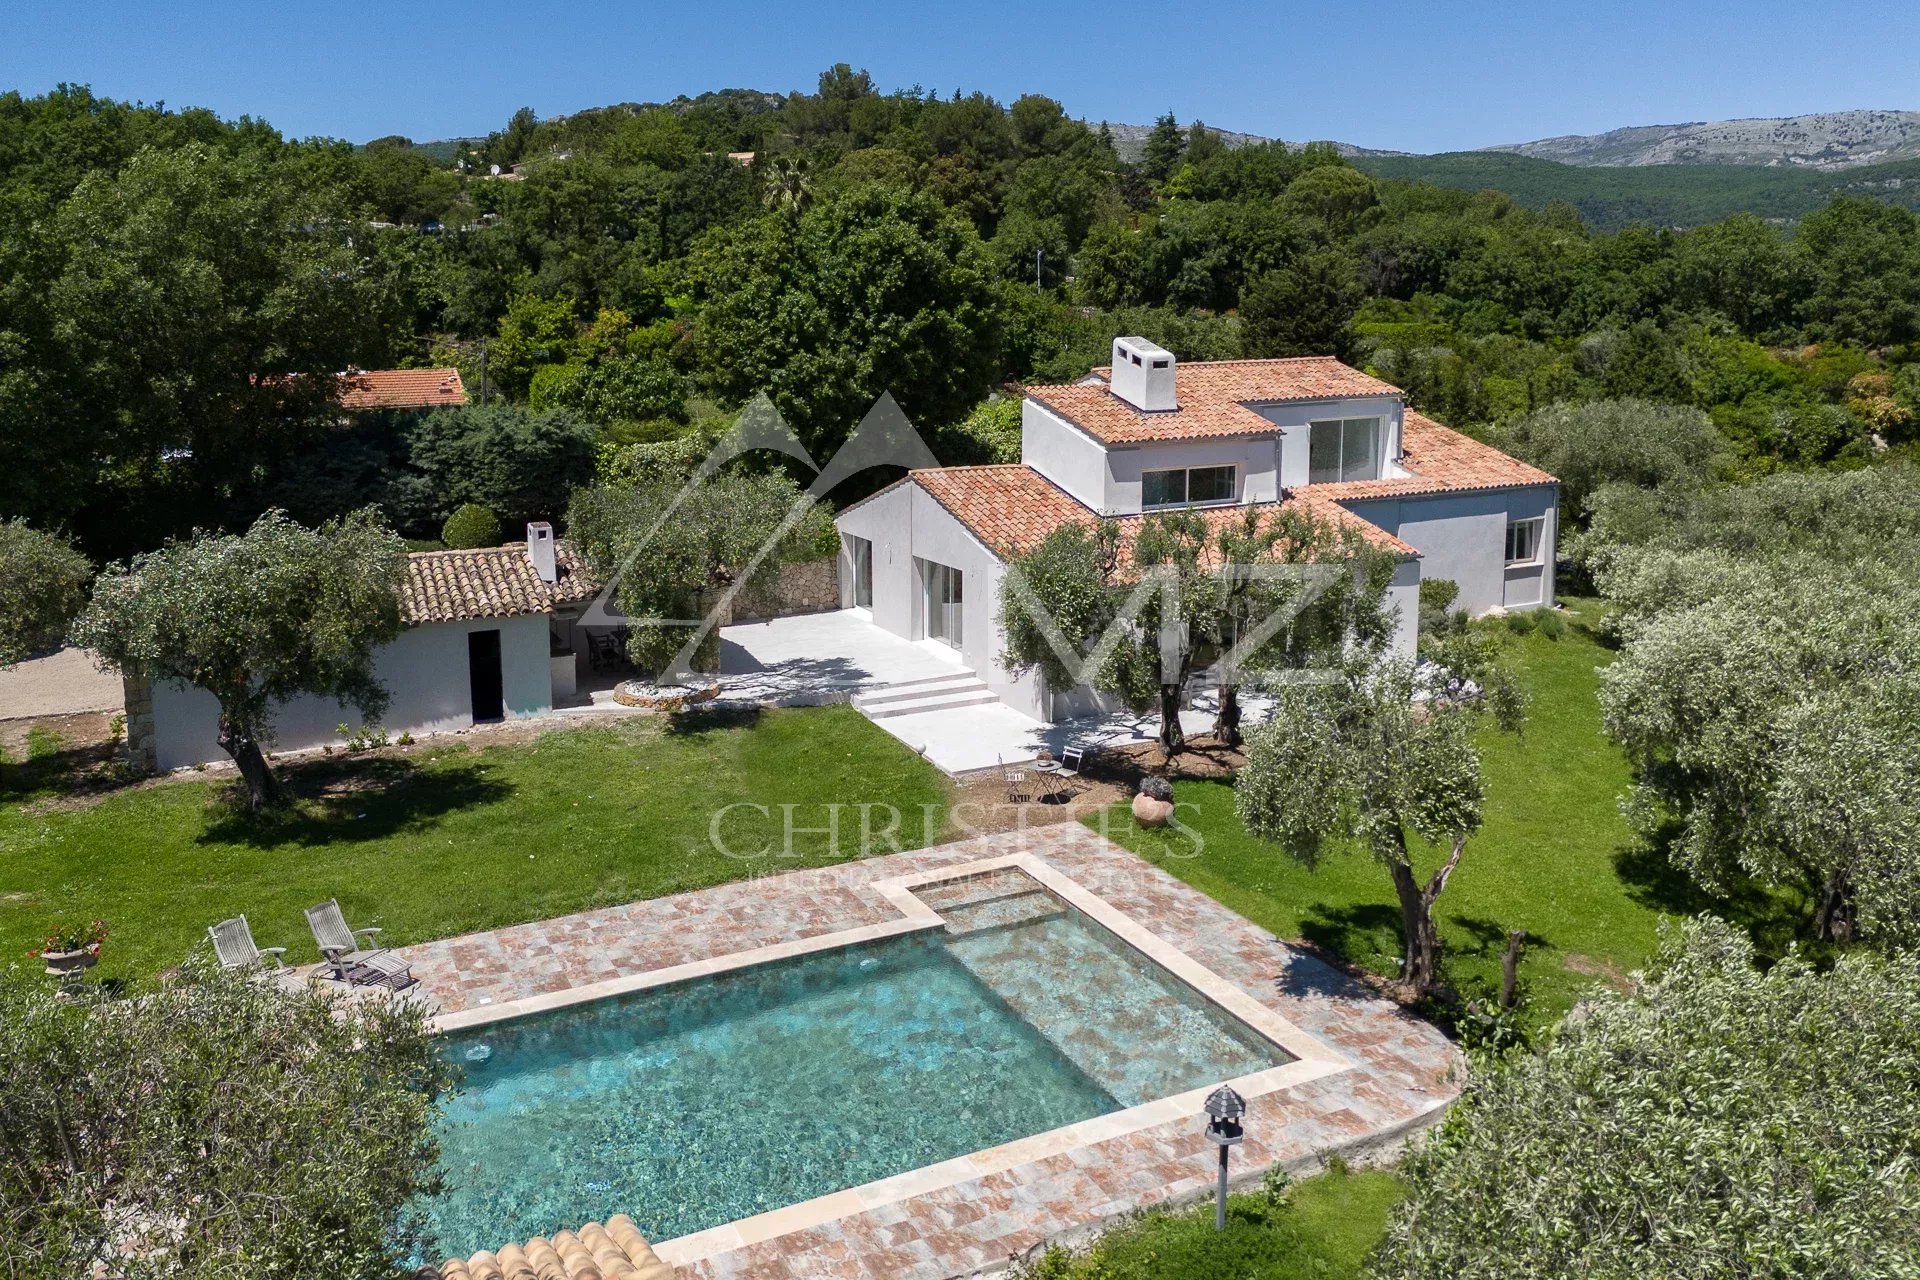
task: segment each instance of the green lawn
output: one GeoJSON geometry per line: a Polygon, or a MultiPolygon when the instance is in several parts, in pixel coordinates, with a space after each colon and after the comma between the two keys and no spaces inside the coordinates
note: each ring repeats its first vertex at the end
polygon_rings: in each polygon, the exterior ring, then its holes
{"type": "MultiPolygon", "coordinates": [[[[553,731],[530,743],[474,749],[461,742],[433,743],[381,758],[339,757],[298,769],[299,803],[291,813],[264,823],[234,818],[219,799],[225,782],[168,783],[124,791],[90,803],[59,798],[64,775],[55,743],[43,734],[30,743],[37,759],[0,769],[0,948],[15,956],[38,944],[58,919],[101,917],[112,932],[98,972],[103,976],[153,971],[179,962],[222,917],[245,912],[261,945],[287,945],[291,962],[317,960],[302,909],[336,895],[354,926],[382,926],[384,943],[407,943],[697,888],[747,876],[841,860],[861,854],[861,804],[890,805],[906,815],[898,836],[904,848],[927,844],[919,819],[923,805],[945,806],[949,792],[943,776],[849,707],[769,712],[743,720],[635,718],[597,727],[553,731]],[[719,823],[730,857],[709,839],[717,811],[733,803],[767,806],[732,810],[719,823]],[[801,828],[826,828],[829,804],[841,804],[839,838],[801,828]],[[796,832],[788,857],[785,804],[796,832]]],[[[885,831],[886,810],[869,810],[871,831],[885,831]]]]}
{"type": "Polygon", "coordinates": [[[1212,1202],[1179,1212],[1147,1214],[1108,1233],[1087,1253],[1079,1256],[1054,1255],[1029,1268],[1029,1280],[1310,1280],[1357,1280],[1364,1275],[1364,1260],[1384,1232],[1387,1215],[1404,1191],[1394,1174],[1378,1171],[1348,1173],[1338,1169],[1296,1184],[1286,1202],[1276,1207],[1261,1192],[1230,1197],[1227,1230],[1216,1233],[1212,1202]]]}
{"type": "MultiPolygon", "coordinates": [[[[1496,982],[1507,929],[1525,928],[1533,939],[1521,972],[1536,1022],[1554,1018],[1599,977],[1626,973],[1650,957],[1669,878],[1643,869],[1655,860],[1640,854],[1616,804],[1630,782],[1628,763],[1600,732],[1596,671],[1610,656],[1590,630],[1598,610],[1592,602],[1574,601],[1567,632],[1557,641],[1538,634],[1511,637],[1506,653],[1531,701],[1527,721],[1519,738],[1488,728],[1483,736],[1483,764],[1488,790],[1486,818],[1436,907],[1456,983],[1496,982]]],[[[1282,938],[1306,938],[1350,962],[1386,975],[1395,972],[1400,951],[1398,910],[1387,873],[1362,853],[1339,852],[1311,872],[1245,832],[1235,815],[1230,785],[1189,781],[1176,787],[1180,820],[1196,829],[1205,843],[1196,856],[1193,841],[1176,832],[1143,832],[1117,815],[1108,819],[1114,838],[1282,938]]],[[[1425,849],[1419,865],[1423,876],[1439,866],[1443,850],[1425,849]]]]}

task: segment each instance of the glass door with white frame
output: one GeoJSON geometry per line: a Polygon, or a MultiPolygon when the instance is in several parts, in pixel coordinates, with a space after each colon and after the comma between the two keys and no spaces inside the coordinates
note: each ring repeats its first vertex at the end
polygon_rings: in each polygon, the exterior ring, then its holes
{"type": "Polygon", "coordinates": [[[926,562],[926,635],[956,649],[962,646],[963,575],[960,570],[933,562],[926,562]]]}
{"type": "Polygon", "coordinates": [[[872,573],[873,559],[873,545],[871,540],[848,534],[847,541],[853,572],[853,604],[857,607],[871,609],[873,602],[872,573]]]}

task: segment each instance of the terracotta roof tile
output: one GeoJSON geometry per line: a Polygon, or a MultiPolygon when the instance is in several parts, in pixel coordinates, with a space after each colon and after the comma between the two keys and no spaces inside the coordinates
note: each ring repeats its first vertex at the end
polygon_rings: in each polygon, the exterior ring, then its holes
{"type": "Polygon", "coordinates": [[[1555,484],[1554,476],[1408,409],[1403,416],[1403,468],[1414,473],[1411,477],[1311,485],[1312,493],[1341,500],[1350,500],[1555,484]]]}
{"type": "Polygon", "coordinates": [[[523,1244],[506,1244],[496,1251],[482,1251],[464,1259],[450,1259],[421,1272],[422,1280],[670,1280],[678,1274],[674,1267],[660,1259],[626,1214],[611,1216],[604,1226],[590,1222],[576,1233],[562,1230],[550,1238],[534,1237],[523,1244]]]}
{"type": "Polygon", "coordinates": [[[1401,390],[1327,356],[1284,359],[1177,363],[1175,371],[1177,409],[1154,412],[1138,410],[1108,390],[1109,366],[1092,371],[1098,382],[1025,388],[1025,394],[1097,439],[1107,443],[1132,443],[1273,433],[1276,427],[1247,404],[1379,396],[1400,397],[1401,390]]]}
{"type": "Polygon", "coordinates": [[[459,371],[454,368],[356,371],[341,375],[341,405],[351,411],[382,409],[410,409],[466,405],[467,398],[459,371]]]}
{"type": "MultiPolygon", "coordinates": [[[[1091,525],[1102,518],[1032,469],[1022,464],[997,465],[914,470],[908,476],[1004,560],[1025,552],[1062,524],[1076,522],[1091,525]]],[[[1274,510],[1284,506],[1302,510],[1322,521],[1357,530],[1374,545],[1405,557],[1419,554],[1412,546],[1343,509],[1331,497],[1301,489],[1283,503],[1254,504],[1262,510],[1274,510]]],[[[1199,508],[1197,513],[1217,528],[1245,516],[1246,505],[1199,508]]],[[[1148,516],[1130,515],[1113,517],[1130,536],[1148,516]]]]}
{"type": "Polygon", "coordinates": [[[407,575],[401,589],[401,616],[408,625],[551,613],[555,607],[590,599],[600,584],[570,543],[563,540],[556,543],[557,583],[543,583],[527,556],[524,541],[486,549],[417,552],[408,556],[407,575]]]}

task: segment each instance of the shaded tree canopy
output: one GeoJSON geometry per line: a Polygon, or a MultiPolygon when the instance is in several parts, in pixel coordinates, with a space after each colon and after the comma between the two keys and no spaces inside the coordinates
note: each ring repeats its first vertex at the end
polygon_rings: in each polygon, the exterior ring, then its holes
{"type": "Polygon", "coordinates": [[[88,605],[73,627],[73,639],[130,678],[170,680],[205,689],[220,702],[219,743],[238,765],[254,808],[277,801],[280,789],[262,753],[271,742],[274,707],[300,694],[330,697],[355,707],[368,722],[376,722],[387,706],[388,692],[374,674],[374,651],[401,631],[398,591],[404,574],[404,546],[369,510],[312,529],[302,528],[277,511],[265,514],[243,535],[201,534],[101,570],[88,605]]]}
{"type": "Polygon", "coordinates": [[[1672,1275],[1838,1280],[1907,1274],[1920,1264],[1920,1090],[1920,984],[1912,958],[1845,957],[1827,974],[1794,955],[1761,973],[1745,936],[1709,916],[1670,932],[1657,962],[1626,994],[1598,992],[1537,1051],[1474,1072],[1445,1122],[1401,1166],[1411,1187],[1374,1262],[1383,1280],[1433,1280],[1466,1275],[1525,1277],[1672,1275]]]}

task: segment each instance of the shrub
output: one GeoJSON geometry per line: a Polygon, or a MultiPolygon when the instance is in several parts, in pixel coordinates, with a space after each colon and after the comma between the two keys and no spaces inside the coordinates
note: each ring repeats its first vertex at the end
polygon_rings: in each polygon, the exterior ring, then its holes
{"type": "Polygon", "coordinates": [[[1523,635],[1531,634],[1536,628],[1538,621],[1533,610],[1510,612],[1505,617],[1505,623],[1509,630],[1516,634],[1523,635]]]}
{"type": "Polygon", "coordinates": [[[1173,788],[1168,779],[1160,776],[1148,776],[1139,783],[1139,793],[1157,801],[1168,802],[1173,800],[1173,788]]]}
{"type": "Polygon", "coordinates": [[[1551,640],[1559,640],[1566,632],[1566,623],[1562,614],[1557,609],[1548,608],[1536,611],[1535,631],[1551,640]]]}
{"type": "Polygon", "coordinates": [[[502,536],[501,522],[493,512],[477,504],[467,503],[458,508],[443,525],[441,539],[449,549],[468,549],[494,547],[500,544],[502,536]]]}
{"type": "Polygon", "coordinates": [[[348,1001],[226,974],[202,956],[167,983],[137,990],[135,998],[64,1001],[38,973],[0,973],[0,1109],[8,1151],[0,1177],[0,1273],[17,1280],[60,1280],[93,1274],[102,1257],[113,1257],[115,1276],[394,1276],[412,1243],[405,1213],[410,1198],[434,1186],[433,1119],[450,1073],[427,1029],[427,1009],[414,1001],[348,1001]]]}
{"type": "Polygon", "coordinates": [[[59,643],[71,619],[83,607],[92,570],[87,558],[56,535],[30,528],[23,520],[0,521],[0,667],[28,658],[36,652],[59,643]]]}
{"type": "Polygon", "coordinates": [[[1464,612],[1455,609],[1459,593],[1458,584],[1453,579],[1422,579],[1419,586],[1419,632],[1424,635],[1455,629],[1465,622],[1464,612]]]}
{"type": "Polygon", "coordinates": [[[1564,1023],[1542,1050],[1475,1073],[1447,1121],[1402,1167],[1411,1187],[1375,1264],[1381,1280],[1465,1277],[1801,1277],[1823,1280],[1912,1275],[1920,1256],[1920,1050],[1920,977],[1910,956],[1888,961],[1853,953],[1824,974],[1793,953],[1763,974],[1743,933],[1708,917],[1667,936],[1658,964],[1626,995],[1600,994],[1564,1023]]]}

